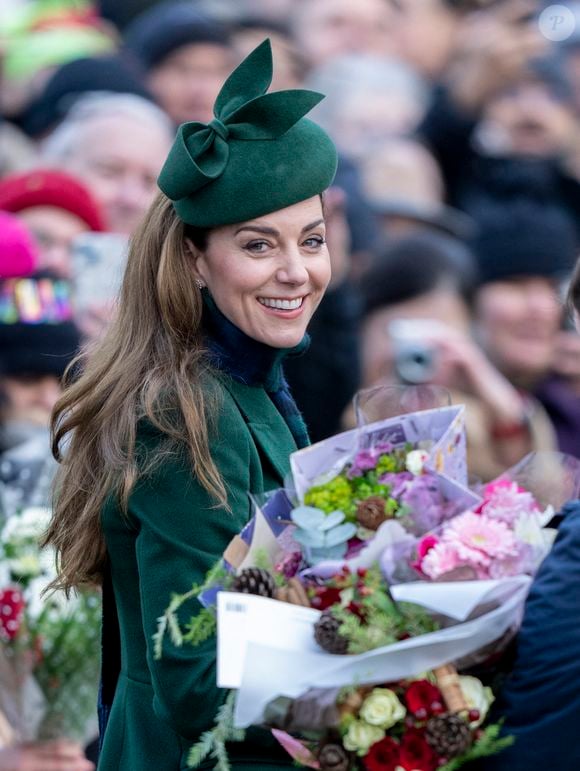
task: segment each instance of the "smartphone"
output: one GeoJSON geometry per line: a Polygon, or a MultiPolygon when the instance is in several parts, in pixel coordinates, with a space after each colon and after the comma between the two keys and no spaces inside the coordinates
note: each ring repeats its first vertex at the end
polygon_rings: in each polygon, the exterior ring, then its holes
{"type": "Polygon", "coordinates": [[[439,323],[436,319],[405,319],[401,318],[392,320],[388,326],[388,332],[393,346],[395,371],[401,383],[414,384],[428,383],[433,377],[437,368],[437,358],[435,348],[424,340],[439,323]]]}
{"type": "Polygon", "coordinates": [[[86,232],[74,239],[72,250],[72,273],[75,309],[81,313],[90,308],[107,306],[114,302],[119,292],[127,258],[128,237],[117,234],[86,232]]]}

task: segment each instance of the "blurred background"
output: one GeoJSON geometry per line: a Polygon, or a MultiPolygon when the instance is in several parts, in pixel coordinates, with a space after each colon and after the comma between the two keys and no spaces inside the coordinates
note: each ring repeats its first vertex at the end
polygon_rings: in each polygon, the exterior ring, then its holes
{"type": "Polygon", "coordinates": [[[339,173],[325,200],[334,280],[310,329],[312,343],[307,355],[288,363],[287,376],[315,441],[355,424],[350,402],[356,391],[383,383],[442,386],[466,406],[472,469],[486,480],[530,450],[558,447],[580,457],[580,346],[561,300],[578,253],[580,205],[580,2],[550,4],[533,0],[288,0],[0,0],[0,482],[5,509],[43,501],[50,486],[47,422],[66,366],[80,345],[99,338],[113,312],[128,240],[157,192],[156,178],[180,122],[211,119],[213,102],[226,75],[261,39],[271,38],[275,57],[274,90],[305,86],[327,94],[312,116],[330,132],[340,151],[339,173]]]}
{"type": "Polygon", "coordinates": [[[332,134],[340,153],[339,175],[324,199],[333,272],[332,285],[312,323],[310,350],[287,365],[287,378],[315,441],[356,425],[351,400],[357,391],[382,384],[442,386],[466,409],[470,468],[478,479],[488,480],[532,450],[558,448],[580,458],[580,342],[562,300],[580,248],[580,3],[527,0],[313,0],[0,0],[0,500],[4,519],[25,507],[47,505],[54,468],[48,441],[48,418],[61,389],[62,374],[80,346],[98,339],[113,314],[128,241],[157,192],[156,179],[179,123],[211,120],[213,102],[226,75],[257,44],[269,36],[275,55],[273,90],[306,86],[328,95],[311,115],[332,134]]]}

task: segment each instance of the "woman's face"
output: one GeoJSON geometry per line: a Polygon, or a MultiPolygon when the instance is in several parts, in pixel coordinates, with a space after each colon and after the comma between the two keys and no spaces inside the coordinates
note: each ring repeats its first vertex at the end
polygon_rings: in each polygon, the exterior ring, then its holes
{"type": "Polygon", "coordinates": [[[195,271],[206,286],[222,313],[249,337],[275,348],[293,347],[300,342],[330,280],[330,261],[325,239],[325,228],[320,197],[317,196],[281,210],[246,222],[220,227],[211,231],[205,252],[196,252],[195,271]]]}
{"type": "Polygon", "coordinates": [[[476,328],[479,341],[486,352],[503,374],[524,385],[545,373],[550,368],[554,347],[555,337],[559,329],[562,313],[562,308],[554,282],[542,277],[531,277],[508,281],[496,281],[485,285],[479,290],[476,302],[476,328]]]}
{"type": "MultiPolygon", "coordinates": [[[[459,294],[451,289],[439,288],[410,299],[379,308],[368,315],[363,324],[361,343],[363,370],[363,385],[367,387],[372,386],[384,379],[394,380],[398,377],[395,370],[395,346],[389,330],[391,322],[399,320],[418,321],[422,324],[444,324],[459,334],[469,335],[470,320],[468,308],[459,294]]],[[[421,336],[417,342],[423,341],[421,336]]]]}

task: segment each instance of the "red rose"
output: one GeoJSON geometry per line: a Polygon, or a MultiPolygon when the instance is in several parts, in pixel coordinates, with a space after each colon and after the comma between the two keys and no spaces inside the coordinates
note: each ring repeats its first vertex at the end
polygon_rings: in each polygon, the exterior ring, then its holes
{"type": "Polygon", "coordinates": [[[313,608],[322,611],[334,605],[342,603],[340,595],[342,589],[331,587],[319,587],[315,589],[315,593],[310,601],[313,608]]]}
{"type": "Polygon", "coordinates": [[[367,771],[395,771],[396,767],[400,764],[400,747],[391,737],[387,736],[383,739],[371,746],[367,754],[363,759],[363,765],[367,771]]]}
{"type": "Polygon", "coordinates": [[[430,746],[426,740],[422,731],[416,728],[409,728],[402,737],[400,745],[399,756],[399,765],[407,771],[437,771],[439,758],[430,746]]]}
{"type": "Polygon", "coordinates": [[[431,715],[434,710],[434,705],[442,706],[443,698],[439,688],[426,680],[418,680],[411,683],[404,694],[404,698],[408,709],[411,714],[424,719],[431,715]]]}
{"type": "Polygon", "coordinates": [[[25,605],[22,593],[19,589],[11,588],[0,590],[0,636],[7,640],[11,640],[15,638],[19,631],[22,623],[24,609],[25,605]]]}

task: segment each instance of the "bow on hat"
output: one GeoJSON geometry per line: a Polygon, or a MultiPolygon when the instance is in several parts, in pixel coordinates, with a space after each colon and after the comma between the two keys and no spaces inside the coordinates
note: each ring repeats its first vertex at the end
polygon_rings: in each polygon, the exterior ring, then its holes
{"type": "Polygon", "coordinates": [[[192,122],[182,124],[158,179],[159,188],[172,200],[176,201],[190,196],[216,179],[225,171],[229,158],[231,140],[273,140],[283,135],[325,97],[321,94],[307,90],[287,90],[265,94],[272,81],[273,67],[270,40],[265,40],[235,69],[223,85],[214,105],[214,118],[210,123],[192,122]]]}

